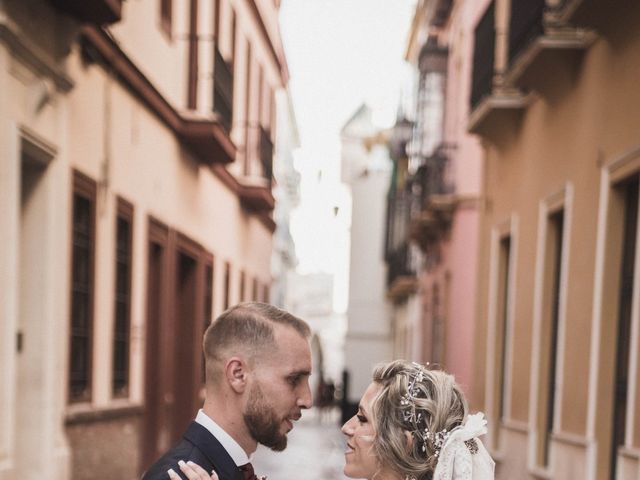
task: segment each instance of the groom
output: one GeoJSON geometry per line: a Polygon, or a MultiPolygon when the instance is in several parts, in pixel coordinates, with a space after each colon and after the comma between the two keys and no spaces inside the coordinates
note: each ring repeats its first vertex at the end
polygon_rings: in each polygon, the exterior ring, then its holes
{"type": "Polygon", "coordinates": [[[221,480],[247,480],[256,478],[249,460],[259,443],[277,451],[283,450],[287,443],[287,434],[293,427],[293,422],[301,418],[301,411],[311,407],[311,394],[308,380],[311,372],[310,329],[305,322],[290,314],[271,305],[260,303],[242,303],[224,312],[206,329],[203,345],[206,365],[206,392],[204,405],[186,431],[182,440],[151,466],[143,476],[143,480],[168,480],[167,470],[172,469],[185,478],[178,465],[179,460],[192,461],[210,472],[214,470],[221,480]]]}

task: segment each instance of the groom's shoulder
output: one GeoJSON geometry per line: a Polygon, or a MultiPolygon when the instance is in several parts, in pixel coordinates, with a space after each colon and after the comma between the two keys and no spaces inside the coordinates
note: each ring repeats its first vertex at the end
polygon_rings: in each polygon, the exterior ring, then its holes
{"type": "Polygon", "coordinates": [[[152,465],[147,470],[142,476],[142,480],[168,480],[167,470],[172,469],[178,473],[184,478],[178,466],[179,460],[187,461],[191,460],[209,471],[212,467],[210,461],[198,446],[187,438],[183,438],[180,442],[168,451],[152,465]]]}
{"type": "Polygon", "coordinates": [[[183,439],[178,444],[168,451],[152,465],[147,470],[142,476],[142,480],[168,480],[167,470],[172,469],[178,473],[181,473],[177,462],[181,460],[187,461],[202,462],[206,459],[195,445],[183,439]]]}

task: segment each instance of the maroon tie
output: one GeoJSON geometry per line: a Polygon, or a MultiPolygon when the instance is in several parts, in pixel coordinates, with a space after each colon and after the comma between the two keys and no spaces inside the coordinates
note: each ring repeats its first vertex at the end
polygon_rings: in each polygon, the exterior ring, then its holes
{"type": "Polygon", "coordinates": [[[257,480],[253,467],[251,463],[246,464],[238,467],[242,471],[244,480],[257,480]]]}

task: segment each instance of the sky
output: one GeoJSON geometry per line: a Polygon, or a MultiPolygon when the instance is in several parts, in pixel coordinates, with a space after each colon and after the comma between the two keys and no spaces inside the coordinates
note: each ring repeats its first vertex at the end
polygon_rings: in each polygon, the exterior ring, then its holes
{"type": "Polygon", "coordinates": [[[416,0],[282,0],[280,10],[280,26],[290,74],[290,88],[299,130],[301,146],[294,154],[296,168],[301,174],[301,204],[292,215],[291,228],[299,261],[299,273],[325,272],[336,275],[334,306],[338,312],[346,309],[346,280],[348,260],[348,232],[350,216],[350,200],[348,188],[340,183],[340,130],[359,106],[365,102],[373,109],[375,122],[382,127],[391,126],[395,117],[401,92],[407,86],[410,76],[410,68],[403,60],[409,26],[415,9],[416,0]]]}

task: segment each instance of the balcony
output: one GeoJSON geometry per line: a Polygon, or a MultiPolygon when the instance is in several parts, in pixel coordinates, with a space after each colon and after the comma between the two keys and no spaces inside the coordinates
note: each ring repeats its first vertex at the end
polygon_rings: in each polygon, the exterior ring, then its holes
{"type": "Polygon", "coordinates": [[[269,188],[271,188],[273,177],[273,161],[274,147],[271,138],[271,132],[261,127],[259,129],[259,145],[258,150],[263,177],[267,181],[269,188]]]}
{"type": "Polygon", "coordinates": [[[449,159],[443,148],[440,148],[431,156],[425,159],[422,166],[420,166],[414,176],[413,181],[419,192],[421,205],[425,206],[430,198],[435,195],[442,195],[452,193],[453,187],[448,180],[449,159]]]}
{"type": "Polygon", "coordinates": [[[243,206],[250,211],[259,211],[272,210],[274,206],[274,199],[271,191],[273,176],[273,157],[274,149],[269,130],[260,125],[248,126],[247,144],[245,153],[246,157],[245,175],[241,182],[240,195],[243,206]]]}
{"type": "Polygon", "coordinates": [[[475,28],[474,35],[474,46],[472,80],[470,103],[470,113],[468,129],[470,132],[485,136],[489,136],[496,125],[502,125],[505,121],[512,122],[514,113],[517,117],[527,103],[527,98],[519,91],[501,84],[495,80],[496,74],[495,54],[496,46],[495,11],[495,1],[492,1],[475,28]]]}
{"type": "Polygon", "coordinates": [[[431,25],[438,27],[441,27],[445,25],[449,17],[453,4],[453,0],[436,0],[433,11],[433,15],[431,19],[431,25]]]}
{"type": "Polygon", "coordinates": [[[412,202],[409,233],[410,238],[425,254],[430,254],[447,235],[451,225],[453,214],[457,204],[452,185],[447,180],[447,172],[450,162],[442,149],[433,156],[427,159],[414,175],[411,180],[412,202]]]}
{"type": "Polygon", "coordinates": [[[411,138],[414,123],[405,118],[399,118],[396,122],[392,129],[389,141],[389,149],[391,158],[395,161],[398,161],[407,158],[407,145],[411,138]]]}
{"type": "Polygon", "coordinates": [[[122,0],[50,0],[51,4],[59,11],[74,18],[81,23],[90,23],[98,26],[110,24],[117,22],[121,20],[122,4],[122,0]]]}
{"type": "Polygon", "coordinates": [[[418,285],[415,269],[412,264],[411,257],[411,251],[408,244],[404,243],[390,254],[387,259],[387,295],[389,299],[395,303],[399,303],[405,300],[409,296],[417,291],[418,285]]]}
{"type": "Polygon", "coordinates": [[[234,159],[235,155],[235,148],[223,126],[217,120],[210,118],[203,118],[197,115],[191,115],[187,112],[183,112],[180,119],[179,133],[178,137],[193,153],[196,157],[198,161],[206,165],[223,164],[231,163],[234,159]]]}
{"type": "Polygon", "coordinates": [[[274,148],[271,136],[270,131],[261,125],[249,125],[247,133],[246,157],[245,175],[259,181],[264,186],[271,188],[273,176],[273,160],[274,148]]]}
{"type": "Polygon", "coordinates": [[[474,34],[474,50],[471,95],[471,110],[475,109],[483,99],[491,95],[492,91],[495,59],[495,43],[496,39],[495,22],[495,2],[491,2],[475,29],[474,34]]]}
{"type": "Polygon", "coordinates": [[[412,197],[409,184],[399,179],[405,176],[401,173],[395,173],[387,201],[387,215],[385,249],[385,261],[387,265],[387,297],[395,303],[400,303],[417,290],[417,282],[415,269],[411,254],[411,248],[409,244],[408,230],[412,197]]]}
{"type": "Polygon", "coordinates": [[[222,56],[218,48],[215,47],[213,92],[213,111],[218,114],[221,123],[229,132],[231,128],[233,119],[233,73],[231,67],[222,56]]]}
{"type": "Polygon", "coordinates": [[[511,0],[511,13],[509,23],[509,60],[506,80],[510,85],[529,90],[540,90],[548,78],[548,72],[574,64],[571,60],[587,48],[592,43],[594,36],[590,30],[573,27],[562,19],[569,4],[575,4],[575,1],[563,0],[551,6],[551,0],[511,0]]]}
{"type": "Polygon", "coordinates": [[[209,166],[227,164],[235,160],[236,148],[224,128],[212,114],[205,117],[194,112],[179,112],[169,101],[139,69],[135,63],[121,50],[119,45],[104,29],[91,25],[84,25],[81,29],[80,45],[83,61],[102,63],[124,85],[161,121],[174,132],[183,145],[193,153],[197,161],[209,166]]]}
{"type": "Polygon", "coordinates": [[[597,30],[608,23],[615,12],[622,12],[626,16],[629,12],[629,7],[633,6],[635,2],[627,2],[623,0],[548,0],[549,8],[552,18],[566,24],[574,25],[579,27],[596,29],[597,30]]]}

